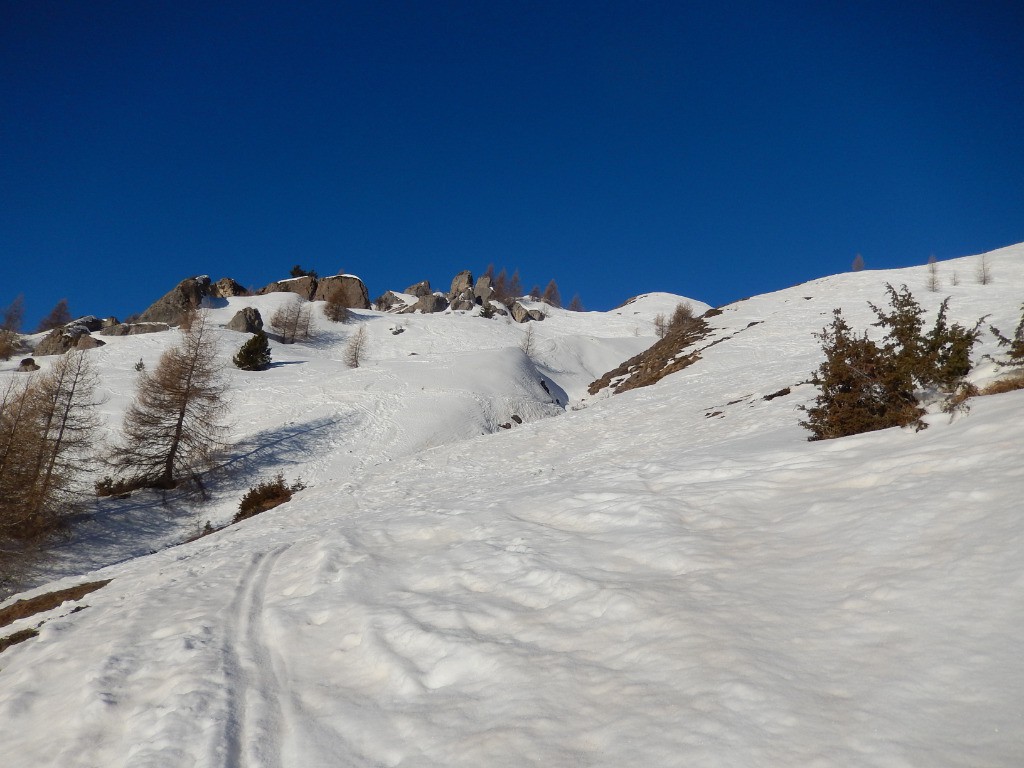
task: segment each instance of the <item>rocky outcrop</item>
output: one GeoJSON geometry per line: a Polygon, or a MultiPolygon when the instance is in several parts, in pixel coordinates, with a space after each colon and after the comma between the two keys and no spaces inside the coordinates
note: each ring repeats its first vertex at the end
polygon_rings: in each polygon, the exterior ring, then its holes
{"type": "Polygon", "coordinates": [[[18,372],[32,372],[40,370],[40,366],[35,362],[33,358],[29,357],[22,360],[16,370],[18,372]]]}
{"type": "Polygon", "coordinates": [[[248,296],[250,291],[229,277],[224,277],[211,285],[209,289],[209,295],[216,298],[226,298],[240,296],[248,296]]]}
{"type": "Polygon", "coordinates": [[[228,329],[249,334],[253,334],[263,329],[263,321],[260,312],[256,309],[252,307],[246,307],[237,312],[225,326],[228,329]]]}
{"type": "Polygon", "coordinates": [[[94,316],[90,315],[75,319],[66,325],[71,326],[81,326],[86,328],[90,333],[101,330],[104,326],[104,321],[94,316]]]}
{"type": "Polygon", "coordinates": [[[259,295],[263,295],[278,292],[289,292],[294,293],[307,300],[311,300],[316,292],[318,282],[316,278],[308,275],[274,282],[269,284],[259,291],[259,295]]]}
{"type": "Polygon", "coordinates": [[[100,335],[105,336],[119,336],[136,335],[167,331],[172,327],[166,323],[158,322],[145,322],[143,323],[122,323],[104,328],[100,331],[100,335]]]}
{"type": "Polygon", "coordinates": [[[362,309],[367,309],[371,307],[367,288],[361,279],[353,275],[344,274],[322,278],[317,282],[312,295],[312,300],[323,300],[338,304],[347,308],[362,309]]]}
{"type": "Polygon", "coordinates": [[[478,303],[483,304],[491,299],[493,293],[492,280],[489,275],[483,275],[477,279],[474,288],[474,294],[478,303]]]}
{"type": "Polygon", "coordinates": [[[471,310],[477,305],[476,297],[472,290],[467,288],[452,299],[451,306],[452,310],[462,310],[466,311],[471,310]]]}
{"type": "Polygon", "coordinates": [[[535,308],[529,308],[518,301],[513,301],[509,303],[509,311],[513,319],[519,323],[524,323],[530,321],[541,321],[546,317],[542,310],[535,308]]]}
{"type": "Polygon", "coordinates": [[[474,283],[472,274],[469,270],[464,270],[456,275],[453,279],[450,287],[449,296],[453,298],[458,297],[465,292],[472,294],[474,283]]]}
{"type": "Polygon", "coordinates": [[[89,349],[102,346],[106,343],[91,336],[88,325],[72,323],[61,328],[54,329],[42,339],[33,351],[34,355],[39,356],[60,355],[72,349],[89,349]]]}
{"type": "Polygon", "coordinates": [[[433,293],[428,279],[414,285],[410,286],[405,289],[404,293],[418,297],[428,296],[433,293]]]}
{"type": "Polygon", "coordinates": [[[403,310],[411,305],[406,298],[407,294],[399,294],[392,291],[388,291],[377,299],[374,303],[375,308],[380,311],[390,312],[394,310],[403,310]]]}
{"type": "Polygon", "coordinates": [[[165,323],[169,325],[179,325],[186,314],[200,307],[203,299],[210,294],[210,278],[204,275],[187,278],[145,310],[138,318],[139,322],[154,322],[165,323]]]}
{"type": "Polygon", "coordinates": [[[448,308],[449,304],[447,298],[441,294],[432,294],[432,295],[421,297],[416,303],[401,310],[401,313],[412,313],[416,312],[425,313],[433,313],[442,312],[448,308]]]}

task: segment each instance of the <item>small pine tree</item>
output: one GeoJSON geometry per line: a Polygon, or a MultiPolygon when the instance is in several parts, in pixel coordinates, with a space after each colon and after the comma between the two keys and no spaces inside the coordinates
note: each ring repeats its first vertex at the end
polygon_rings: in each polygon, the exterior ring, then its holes
{"type": "Polygon", "coordinates": [[[568,310],[576,312],[581,312],[585,311],[584,306],[580,298],[579,294],[574,294],[574,295],[569,305],[568,310]]]}
{"type": "Polygon", "coordinates": [[[858,253],[853,261],[851,265],[851,270],[855,272],[861,271],[865,268],[865,264],[862,255],[858,253]]]}
{"type": "Polygon", "coordinates": [[[242,370],[259,371],[267,369],[271,363],[271,351],[267,337],[263,330],[257,330],[239,349],[233,358],[234,365],[242,370]]]}

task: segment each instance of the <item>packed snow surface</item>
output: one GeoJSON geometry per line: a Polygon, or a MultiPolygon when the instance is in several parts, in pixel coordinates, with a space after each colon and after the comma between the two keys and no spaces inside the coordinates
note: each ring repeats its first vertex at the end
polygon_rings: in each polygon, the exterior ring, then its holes
{"type": "MultiPolygon", "coordinates": [[[[670,312],[678,298],[657,294],[609,313],[557,313],[537,325],[529,356],[517,345],[524,328],[466,316],[362,316],[374,339],[368,364],[352,372],[338,367],[343,339],[273,349],[280,366],[265,373],[234,372],[238,443],[252,447],[193,518],[222,520],[255,476],[280,470],[309,483],[290,503],[196,541],[33,589],[30,594],[104,577],[113,581],[80,601],[0,630],[42,625],[39,636],[0,654],[0,752],[3,766],[1017,766],[1024,763],[1024,514],[1022,391],[975,399],[967,415],[930,414],[926,431],[889,430],[826,442],[807,442],[797,407],[814,398],[806,379],[821,357],[814,333],[842,306],[855,329],[872,320],[866,301],[884,304],[884,282],[905,283],[931,312],[949,294],[952,319],[971,323],[983,314],[1006,333],[1018,321],[1024,283],[1024,246],[988,254],[993,283],[975,283],[976,256],[939,264],[943,292],[925,292],[926,268],[830,277],[725,307],[698,363],[648,388],[584,404],[586,382],[650,344],[653,313],[670,312]],[[513,412],[526,423],[501,429],[513,412]]],[[[154,333],[102,347],[112,420],[130,393],[130,364],[141,355],[152,363],[174,335],[154,333]]],[[[108,513],[122,525],[181,512],[154,499],[108,513]]],[[[112,556],[101,540],[82,533],[76,544],[85,557],[112,556]]],[[[983,362],[973,376],[986,381],[998,372],[983,362]]],[[[74,573],[67,553],[48,567],[74,573]]],[[[988,334],[974,358],[997,351],[988,334]]]]}

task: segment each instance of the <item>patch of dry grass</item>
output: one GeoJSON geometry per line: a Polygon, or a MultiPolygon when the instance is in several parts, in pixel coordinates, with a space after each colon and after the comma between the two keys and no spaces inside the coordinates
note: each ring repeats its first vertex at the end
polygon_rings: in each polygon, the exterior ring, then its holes
{"type": "Polygon", "coordinates": [[[110,579],[86,583],[65,589],[48,593],[31,598],[20,600],[0,610],[0,627],[6,626],[17,620],[43,612],[59,606],[66,601],[80,599],[86,595],[101,588],[109,583],[110,579]]]}

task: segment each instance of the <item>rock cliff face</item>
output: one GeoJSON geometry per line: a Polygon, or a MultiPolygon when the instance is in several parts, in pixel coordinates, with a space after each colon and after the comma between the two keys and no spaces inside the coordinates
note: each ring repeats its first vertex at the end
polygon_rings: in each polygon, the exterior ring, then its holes
{"type": "Polygon", "coordinates": [[[323,300],[337,303],[347,308],[360,309],[370,309],[368,289],[361,279],[353,275],[337,275],[321,278],[318,282],[312,300],[323,300]]]}
{"type": "Polygon", "coordinates": [[[211,281],[207,275],[187,278],[145,310],[139,317],[138,321],[144,323],[150,322],[163,323],[170,325],[179,325],[186,314],[198,308],[204,298],[211,295],[211,281]]]}
{"type": "Polygon", "coordinates": [[[361,279],[353,275],[336,275],[322,278],[305,276],[272,282],[259,291],[260,295],[278,292],[292,292],[309,301],[331,300],[347,308],[367,309],[371,307],[367,288],[361,279]]]}
{"type": "Polygon", "coordinates": [[[316,292],[317,284],[317,279],[311,276],[304,276],[272,282],[259,291],[259,295],[264,295],[269,293],[284,292],[289,292],[294,293],[307,300],[311,300],[316,292]]]}
{"type": "Polygon", "coordinates": [[[102,346],[106,343],[98,339],[92,338],[89,323],[74,321],[67,325],[53,330],[42,339],[32,352],[36,356],[60,355],[72,349],[89,349],[102,346]]]}

